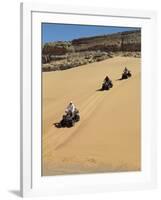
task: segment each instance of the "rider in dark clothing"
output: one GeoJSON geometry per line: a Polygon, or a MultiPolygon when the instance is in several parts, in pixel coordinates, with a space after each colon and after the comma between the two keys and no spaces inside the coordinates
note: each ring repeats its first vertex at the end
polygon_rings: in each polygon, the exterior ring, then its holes
{"type": "Polygon", "coordinates": [[[124,74],[128,74],[129,70],[125,67],[124,71],[123,72],[124,74]]]}
{"type": "Polygon", "coordinates": [[[112,84],[112,82],[108,76],[106,76],[103,83],[104,87],[105,85],[108,86],[112,84]]]}
{"type": "Polygon", "coordinates": [[[109,82],[110,80],[108,76],[106,76],[104,80],[104,82],[109,82]]]}

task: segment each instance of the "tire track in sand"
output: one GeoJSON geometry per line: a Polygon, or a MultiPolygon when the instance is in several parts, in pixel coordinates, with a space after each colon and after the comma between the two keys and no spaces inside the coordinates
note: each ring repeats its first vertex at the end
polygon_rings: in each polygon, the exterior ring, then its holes
{"type": "MultiPolygon", "coordinates": [[[[52,123],[51,127],[45,136],[44,135],[43,141],[46,142],[46,140],[53,138],[53,136],[57,134],[58,133],[60,133],[60,129],[59,129],[55,127],[54,128],[52,123]]],[[[94,97],[95,95],[95,91],[93,94],[92,92],[90,96],[88,96],[88,97],[80,107],[78,107],[79,111],[84,109],[88,104],[94,97]]],[[[60,116],[60,113],[57,114],[60,116]]],[[[62,128],[65,129],[69,129],[67,128],[62,128]]]]}
{"type": "MultiPolygon", "coordinates": [[[[87,102],[83,110],[82,108],[81,115],[84,117],[81,117],[81,123],[79,124],[78,125],[76,129],[71,132],[68,136],[66,135],[62,137],[64,138],[58,138],[55,144],[55,150],[59,149],[61,147],[70,140],[73,135],[76,134],[76,133],[78,129],[79,128],[84,125],[84,123],[92,114],[100,104],[103,100],[106,95],[110,95],[113,94],[118,91],[119,88],[124,86],[125,85],[127,81],[125,81],[123,82],[118,83],[117,87],[113,88],[113,90],[109,90],[107,94],[107,91],[106,91],[99,93],[95,93],[95,95],[93,95],[91,102],[88,101],[89,102],[87,106],[87,102]]],[[[130,82],[137,77],[138,74],[137,73],[134,77],[129,80],[128,81],[129,83],[130,82]]]]}
{"type": "Polygon", "coordinates": [[[50,151],[58,149],[61,146],[74,135],[79,127],[83,125],[83,122],[87,120],[95,109],[98,107],[100,103],[103,99],[106,94],[104,92],[99,94],[94,92],[92,96],[90,96],[84,104],[80,107],[79,106],[79,110],[81,114],[81,124],[80,122],[76,123],[74,127],[70,128],[61,128],[54,131],[53,130],[53,125],[52,128],[49,130],[48,134],[51,134],[52,132],[52,136],[48,142],[46,140],[45,143],[46,149],[44,146],[43,151],[44,149],[44,154],[46,154],[50,153],[50,151]],[[51,147],[52,145],[52,149],[51,147]]]}
{"type": "MultiPolygon", "coordinates": [[[[93,112],[99,105],[104,98],[105,96],[110,94],[117,90],[120,86],[125,84],[125,82],[120,82],[122,83],[118,83],[116,87],[111,91],[110,89],[107,94],[107,91],[103,92],[95,92],[86,100],[84,104],[82,104],[79,108],[81,119],[81,124],[80,122],[76,123],[74,127],[70,128],[62,128],[54,130],[53,129],[53,125],[48,132],[47,137],[44,141],[46,148],[44,146],[43,151],[45,156],[47,154],[54,150],[56,150],[68,141],[69,141],[72,136],[77,133],[78,128],[82,126],[86,120],[90,117],[93,112]],[[50,137],[50,140],[48,139],[49,140],[46,139],[50,137]]],[[[135,78],[134,76],[132,79],[135,78]]]]}

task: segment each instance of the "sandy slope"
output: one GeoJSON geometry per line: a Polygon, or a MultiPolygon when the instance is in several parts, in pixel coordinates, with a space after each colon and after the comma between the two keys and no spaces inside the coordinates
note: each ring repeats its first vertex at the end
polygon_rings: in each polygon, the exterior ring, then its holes
{"type": "Polygon", "coordinates": [[[140,170],[140,84],[140,58],[117,57],[111,59],[64,71],[48,72],[43,73],[43,175],[50,175],[72,173],[105,172],[106,171],[131,171],[140,170]],[[64,128],[58,129],[53,124],[60,121],[65,108],[71,99],[79,109],[81,117],[81,121],[76,124],[73,128],[64,128]],[[113,80],[114,87],[109,91],[97,91],[101,86],[103,78],[107,75],[113,80]],[[131,79],[120,81],[117,80],[120,76],[125,65],[132,71],[133,75],[131,79]]]}

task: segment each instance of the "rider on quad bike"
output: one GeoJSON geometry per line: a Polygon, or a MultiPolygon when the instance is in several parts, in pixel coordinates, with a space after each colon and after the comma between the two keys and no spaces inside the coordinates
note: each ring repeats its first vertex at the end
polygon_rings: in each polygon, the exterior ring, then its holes
{"type": "Polygon", "coordinates": [[[76,108],[72,101],[71,100],[67,107],[65,111],[68,115],[69,113],[73,116],[76,109],[76,108]]]}
{"type": "Polygon", "coordinates": [[[124,71],[123,69],[122,78],[120,79],[126,79],[132,76],[130,70],[129,70],[125,67],[124,71]]]}
{"type": "Polygon", "coordinates": [[[123,73],[127,74],[129,70],[125,67],[123,71],[123,73]]]}
{"type": "Polygon", "coordinates": [[[108,76],[106,76],[102,85],[102,90],[107,90],[113,87],[113,86],[112,82],[108,76]]]}
{"type": "Polygon", "coordinates": [[[79,112],[77,108],[75,106],[72,101],[68,104],[68,105],[65,111],[65,113],[67,114],[63,115],[63,117],[60,123],[60,127],[70,127],[74,126],[75,122],[78,122],[80,119],[79,112]]]}
{"type": "Polygon", "coordinates": [[[104,80],[104,82],[106,82],[110,81],[109,77],[107,75],[104,80]]]}

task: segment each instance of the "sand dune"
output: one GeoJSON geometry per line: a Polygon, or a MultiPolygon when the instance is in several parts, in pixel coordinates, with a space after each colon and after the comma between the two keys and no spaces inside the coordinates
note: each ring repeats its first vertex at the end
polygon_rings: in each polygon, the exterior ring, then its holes
{"type": "Polygon", "coordinates": [[[43,154],[43,175],[69,174],[76,173],[104,172],[127,171],[134,171],[141,169],[140,163],[140,58],[116,57],[100,62],[94,63],[76,68],[70,69],[65,71],[47,72],[43,73],[43,154]],[[81,120],[71,128],[56,128],[53,124],[60,121],[66,107],[70,100],[72,100],[80,111],[81,120]],[[114,87],[109,91],[97,91],[101,86],[103,78],[107,75],[113,80],[114,87]],[[133,77],[127,80],[119,81],[124,66],[126,66],[132,71],[133,77]]]}

